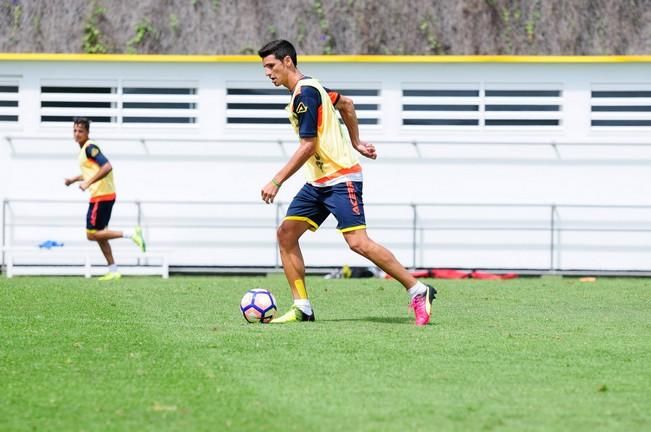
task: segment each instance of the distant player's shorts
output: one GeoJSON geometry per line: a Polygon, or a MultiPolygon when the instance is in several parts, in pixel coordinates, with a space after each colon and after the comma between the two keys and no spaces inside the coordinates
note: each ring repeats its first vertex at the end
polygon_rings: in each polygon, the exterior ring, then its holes
{"type": "Polygon", "coordinates": [[[285,220],[301,220],[308,223],[311,231],[316,231],[329,215],[333,214],[338,222],[337,229],[342,232],[346,232],[366,228],[365,217],[362,196],[362,182],[347,181],[326,187],[316,187],[308,183],[296,195],[288,208],[285,220]]]}
{"type": "Polygon", "coordinates": [[[86,228],[88,232],[93,232],[105,229],[108,225],[111,217],[112,210],[115,200],[91,202],[89,204],[86,220],[86,228]]]}

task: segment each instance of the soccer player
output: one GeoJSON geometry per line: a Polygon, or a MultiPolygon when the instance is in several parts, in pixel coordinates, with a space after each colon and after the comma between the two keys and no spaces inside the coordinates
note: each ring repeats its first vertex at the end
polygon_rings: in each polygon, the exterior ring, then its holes
{"type": "Polygon", "coordinates": [[[300,168],[305,167],[307,182],[292,200],[285,217],[277,231],[277,235],[284,271],[292,292],[294,303],[289,312],[271,321],[272,324],[302,321],[314,321],[315,317],[305,286],[305,266],[299,244],[300,237],[308,230],[315,231],[332,212],[337,220],[337,227],[352,250],[368,259],[403,285],[409,294],[417,325],[427,325],[431,314],[431,305],[437,290],[418,281],[400,264],[392,253],[367,235],[362,194],[362,169],[356,152],[372,160],[378,156],[373,145],[360,140],[357,117],[352,100],[338,93],[325,89],[317,80],[303,75],[297,68],[297,56],[294,46],[286,40],[276,40],[268,43],[258,51],[265,74],[276,87],[284,86],[291,92],[291,98],[288,107],[289,119],[300,140],[299,147],[289,160],[261,190],[262,201],[272,203],[282,184],[300,168]],[[338,122],[338,110],[346,128],[338,122]]]}
{"type": "Polygon", "coordinates": [[[97,242],[108,264],[109,271],[98,279],[103,281],[119,279],[121,275],[114,260],[109,240],[120,238],[130,238],[143,252],[147,251],[141,228],[136,226],[133,232],[114,231],[107,228],[109,223],[113,206],[115,202],[116,196],[113,178],[112,165],[94,142],[89,139],[89,131],[90,123],[88,119],[78,118],[74,120],[73,132],[75,141],[80,145],[79,160],[81,175],[65,179],[66,186],[80,181],[79,188],[83,191],[89,190],[90,194],[90,201],[87,213],[86,224],[87,240],[97,242]]]}

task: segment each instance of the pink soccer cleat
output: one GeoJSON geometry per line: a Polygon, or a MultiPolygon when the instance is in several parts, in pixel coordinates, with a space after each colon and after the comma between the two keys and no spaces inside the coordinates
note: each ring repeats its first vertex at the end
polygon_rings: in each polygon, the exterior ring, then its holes
{"type": "Polygon", "coordinates": [[[427,284],[427,289],[425,293],[417,296],[412,299],[410,306],[413,310],[415,315],[415,324],[418,326],[424,326],[429,322],[431,313],[431,305],[433,301],[436,297],[437,292],[435,288],[427,284]]]}

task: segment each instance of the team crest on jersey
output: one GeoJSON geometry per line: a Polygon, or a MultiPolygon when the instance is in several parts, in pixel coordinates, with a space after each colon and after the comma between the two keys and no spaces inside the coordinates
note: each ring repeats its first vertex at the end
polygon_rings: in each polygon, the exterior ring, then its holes
{"type": "Polygon", "coordinates": [[[91,150],[91,157],[95,158],[99,153],[99,149],[97,147],[93,147],[91,150]]]}
{"type": "Polygon", "coordinates": [[[308,110],[307,106],[302,102],[300,102],[295,111],[296,114],[301,114],[307,112],[308,110]]]}

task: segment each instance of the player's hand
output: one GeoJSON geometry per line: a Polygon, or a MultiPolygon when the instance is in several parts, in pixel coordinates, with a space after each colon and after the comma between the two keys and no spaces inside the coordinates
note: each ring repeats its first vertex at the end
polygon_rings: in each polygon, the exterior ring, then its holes
{"type": "Polygon", "coordinates": [[[90,185],[85,181],[84,181],[80,183],[79,187],[82,191],[86,191],[90,185]]]}
{"type": "Polygon", "coordinates": [[[277,194],[279,190],[279,188],[271,182],[269,182],[262,188],[261,193],[261,197],[264,202],[268,204],[269,204],[273,203],[274,199],[277,194]]]}
{"type": "Polygon", "coordinates": [[[362,155],[368,158],[372,159],[376,159],[377,157],[377,153],[374,145],[363,141],[359,141],[361,142],[357,145],[356,150],[362,155]]]}
{"type": "Polygon", "coordinates": [[[66,178],[64,179],[64,183],[66,187],[74,183],[75,182],[74,179],[66,178]]]}

